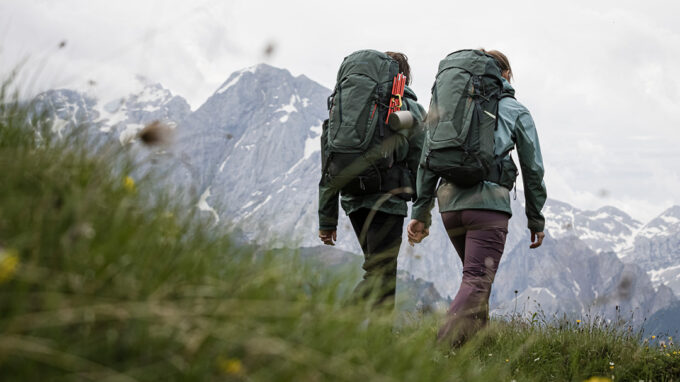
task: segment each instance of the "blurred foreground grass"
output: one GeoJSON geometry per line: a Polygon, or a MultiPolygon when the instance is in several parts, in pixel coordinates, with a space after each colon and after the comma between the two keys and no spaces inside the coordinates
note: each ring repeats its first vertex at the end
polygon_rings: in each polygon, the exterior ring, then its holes
{"type": "Polygon", "coordinates": [[[434,339],[440,317],[414,315],[396,328],[390,315],[345,303],[350,278],[342,269],[327,270],[295,256],[239,246],[207,224],[153,187],[152,178],[135,180],[128,176],[133,168],[119,150],[92,154],[78,138],[50,139],[49,129],[39,117],[30,118],[25,107],[5,95],[3,86],[0,123],[0,381],[75,380],[117,381],[152,380],[317,381],[335,380],[404,381],[497,381],[594,380],[598,377],[626,380],[680,381],[680,355],[670,339],[642,342],[633,334],[607,325],[567,322],[540,325],[522,320],[496,320],[465,347],[452,351],[435,345],[434,339]]]}

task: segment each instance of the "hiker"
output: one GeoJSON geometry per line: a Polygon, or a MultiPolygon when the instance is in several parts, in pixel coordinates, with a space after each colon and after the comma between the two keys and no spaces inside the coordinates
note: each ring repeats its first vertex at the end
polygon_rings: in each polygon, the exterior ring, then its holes
{"type": "Polygon", "coordinates": [[[514,98],[514,90],[510,83],[514,76],[508,58],[500,51],[465,50],[451,53],[440,64],[426,123],[427,135],[417,179],[418,197],[412,208],[412,219],[407,228],[410,244],[419,243],[428,233],[435,189],[442,219],[448,235],[463,264],[463,274],[460,288],[449,308],[446,323],[439,329],[438,340],[456,346],[461,344],[488,321],[489,311],[488,302],[492,283],[504,249],[511,210],[510,193],[517,176],[517,170],[510,153],[515,147],[520,162],[526,204],[525,210],[531,235],[530,248],[537,248],[543,243],[544,218],[541,212],[546,199],[546,190],[543,179],[544,170],[537,132],[529,111],[514,98]]]}
{"type": "Polygon", "coordinates": [[[324,244],[332,246],[337,239],[338,199],[340,195],[341,206],[349,218],[364,255],[363,278],[353,291],[353,299],[358,301],[374,296],[376,304],[392,310],[396,286],[397,258],[402,239],[404,219],[407,215],[407,201],[415,199],[415,180],[424,134],[422,124],[426,110],[418,104],[416,94],[407,86],[411,82],[410,68],[407,56],[401,53],[365,50],[356,52],[345,58],[339,70],[335,89],[329,100],[329,119],[324,122],[321,140],[322,150],[322,176],[319,185],[319,237],[324,244]],[[401,110],[407,110],[416,122],[409,128],[387,125],[388,105],[397,105],[402,102],[401,110]],[[398,88],[395,78],[401,73],[403,96],[392,96],[393,88],[398,88]]]}

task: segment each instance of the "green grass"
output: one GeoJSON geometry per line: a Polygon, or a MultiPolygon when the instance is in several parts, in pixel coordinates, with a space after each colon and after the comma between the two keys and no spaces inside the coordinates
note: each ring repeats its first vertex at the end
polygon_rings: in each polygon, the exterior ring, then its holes
{"type": "Polygon", "coordinates": [[[536,381],[555,380],[582,381],[594,376],[615,377],[615,381],[680,381],[680,358],[675,347],[664,348],[656,340],[644,343],[636,335],[617,326],[556,321],[539,324],[528,320],[496,320],[465,346],[454,351],[437,346],[434,339],[441,317],[415,315],[395,329],[391,315],[346,303],[350,286],[344,270],[326,270],[290,255],[237,245],[175,202],[171,195],[158,195],[153,176],[137,179],[134,186],[125,178],[135,170],[123,151],[112,149],[90,154],[76,137],[53,140],[40,118],[29,119],[25,109],[15,101],[4,101],[0,109],[0,373],[1,381],[68,380],[175,380],[294,381],[359,380],[382,381],[536,381]]]}

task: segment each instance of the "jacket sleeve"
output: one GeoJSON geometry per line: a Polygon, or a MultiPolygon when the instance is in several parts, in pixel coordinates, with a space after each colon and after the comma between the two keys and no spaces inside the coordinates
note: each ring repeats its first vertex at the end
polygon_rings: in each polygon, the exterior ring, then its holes
{"type": "MultiPolygon", "coordinates": [[[[424,222],[427,228],[431,225],[431,211],[434,206],[436,188],[439,177],[430,170],[423,166],[419,166],[417,172],[417,177],[416,188],[417,198],[412,207],[411,218],[424,222]]],[[[421,159],[425,154],[427,147],[424,147],[421,155],[421,159]]]]}
{"type": "Polygon", "coordinates": [[[416,102],[408,99],[407,103],[408,109],[412,114],[414,118],[414,125],[409,132],[409,150],[406,159],[409,169],[413,174],[417,174],[418,169],[421,157],[425,134],[424,125],[423,121],[424,121],[425,112],[422,106],[416,102]]]}
{"type": "Polygon", "coordinates": [[[319,230],[336,230],[338,218],[339,206],[338,208],[339,191],[335,188],[331,188],[327,183],[325,172],[328,152],[327,147],[328,120],[325,120],[322,125],[322,134],[320,139],[321,147],[321,157],[322,161],[321,170],[321,178],[319,184],[319,197],[318,204],[319,230]]]}
{"type": "Polygon", "coordinates": [[[319,223],[319,230],[336,230],[338,218],[339,205],[338,207],[339,192],[325,184],[323,175],[319,185],[319,205],[318,209],[319,223]]]}
{"type": "Polygon", "coordinates": [[[525,200],[525,210],[528,221],[528,228],[533,232],[542,232],[544,229],[545,219],[541,212],[547,197],[546,187],[543,179],[544,175],[544,167],[536,128],[532,118],[527,110],[519,114],[516,123],[515,138],[520,164],[524,188],[525,200]]]}

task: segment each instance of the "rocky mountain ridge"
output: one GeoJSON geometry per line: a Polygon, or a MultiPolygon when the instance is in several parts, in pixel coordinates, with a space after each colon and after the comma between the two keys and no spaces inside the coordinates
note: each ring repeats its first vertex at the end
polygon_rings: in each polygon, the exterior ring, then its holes
{"type": "MultiPolygon", "coordinates": [[[[317,185],[320,173],[319,140],[322,120],[326,117],[326,98],[331,91],[303,76],[294,77],[288,71],[261,64],[232,74],[204,104],[192,112],[184,100],[156,84],[147,84],[142,92],[118,101],[101,105],[94,99],[65,90],[40,95],[62,124],[57,129],[64,131],[73,124],[90,121],[96,130],[123,145],[135,147],[135,134],[143,125],[159,119],[175,128],[175,142],[158,166],[168,173],[167,184],[180,185],[192,195],[186,196],[216,224],[227,224],[250,240],[276,247],[294,246],[309,247],[319,245],[316,233],[317,185]]],[[[508,302],[516,298],[539,301],[543,310],[556,311],[562,308],[583,313],[589,309],[608,313],[614,305],[626,305],[647,315],[676,299],[667,286],[680,293],[678,257],[679,253],[680,207],[675,206],[645,225],[612,206],[603,207],[595,211],[584,211],[559,201],[549,200],[545,207],[547,240],[544,248],[528,252],[529,237],[523,210],[523,198],[520,191],[512,204],[514,215],[510,222],[510,232],[492,296],[492,306],[498,314],[509,311],[508,302]],[[636,285],[632,290],[622,294],[618,292],[622,283],[636,285]],[[518,289],[518,296],[507,293],[518,289]]],[[[431,281],[443,297],[454,295],[460,282],[461,265],[444,232],[439,216],[435,213],[431,235],[424,243],[413,248],[403,243],[398,266],[414,277],[431,281]]],[[[338,227],[338,248],[354,253],[361,253],[348,220],[342,212],[338,227]]]]}

